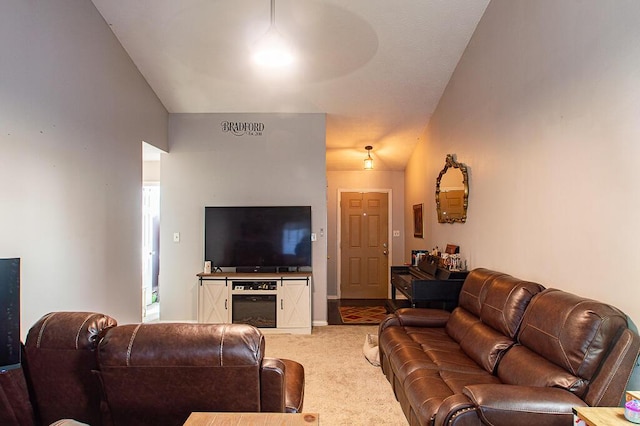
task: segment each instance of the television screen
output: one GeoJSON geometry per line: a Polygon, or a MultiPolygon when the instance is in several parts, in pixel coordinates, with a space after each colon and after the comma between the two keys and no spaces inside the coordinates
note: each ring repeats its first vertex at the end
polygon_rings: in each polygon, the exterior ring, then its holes
{"type": "Polygon", "coordinates": [[[266,207],[205,207],[205,260],[211,261],[214,267],[262,267],[279,268],[306,267],[311,266],[311,206],[268,206],[266,207]]]}
{"type": "Polygon", "coordinates": [[[0,368],[5,370],[18,367],[21,361],[20,324],[20,259],[0,259],[0,368]]]}

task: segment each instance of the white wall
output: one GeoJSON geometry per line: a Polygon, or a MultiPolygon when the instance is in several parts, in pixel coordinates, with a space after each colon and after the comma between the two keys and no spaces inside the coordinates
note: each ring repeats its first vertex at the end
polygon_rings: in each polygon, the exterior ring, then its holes
{"type": "Polygon", "coordinates": [[[404,206],[404,171],[391,171],[364,170],[360,171],[327,171],[328,207],[328,242],[327,263],[328,277],[327,292],[330,297],[338,298],[339,275],[338,263],[339,251],[338,247],[339,241],[338,229],[339,217],[339,191],[366,191],[370,192],[383,191],[390,193],[389,201],[391,207],[390,224],[390,232],[397,230],[401,231],[400,237],[390,237],[390,246],[391,250],[390,265],[402,265],[406,260],[404,254],[404,243],[405,243],[403,210],[404,206]]]}
{"type": "Polygon", "coordinates": [[[18,257],[22,258],[21,281],[22,335],[42,314],[57,310],[82,310],[105,312],[121,322],[139,321],[141,317],[141,140],[166,148],[167,113],[89,0],[57,0],[37,1],[11,0],[2,2],[0,17],[0,148],[0,230],[0,257],[18,257]]]}
{"type": "Polygon", "coordinates": [[[142,171],[143,175],[143,183],[156,183],[160,182],[160,160],[156,161],[143,161],[143,167],[142,171]]]}
{"type": "MultiPolygon", "coordinates": [[[[424,141],[417,147],[406,170],[407,187],[405,209],[409,216],[411,203],[426,202],[426,231],[432,244],[458,243],[473,267],[487,267],[614,304],[640,322],[640,288],[635,281],[640,271],[640,222],[634,218],[640,206],[640,187],[636,168],[640,153],[640,24],[640,4],[636,1],[563,0],[492,0],[455,72],[426,131],[424,141]],[[471,173],[468,222],[464,224],[437,224],[433,196],[433,183],[449,152],[468,165],[471,173]]],[[[408,238],[407,251],[417,243],[408,238]]],[[[405,217],[407,230],[411,222],[405,217]]]]}
{"type": "Polygon", "coordinates": [[[281,205],[309,205],[312,209],[312,226],[319,239],[313,243],[313,319],[315,323],[326,323],[327,213],[325,162],[325,114],[171,114],[169,122],[169,154],[161,154],[161,224],[160,311],[162,320],[195,320],[197,316],[197,273],[202,272],[204,257],[204,206],[281,205]],[[224,132],[221,125],[223,121],[264,123],[262,134],[236,136],[229,132],[224,132]],[[173,243],[172,235],[179,231],[181,238],[180,243],[173,243]],[[324,236],[320,236],[321,229],[325,229],[324,236]]]}

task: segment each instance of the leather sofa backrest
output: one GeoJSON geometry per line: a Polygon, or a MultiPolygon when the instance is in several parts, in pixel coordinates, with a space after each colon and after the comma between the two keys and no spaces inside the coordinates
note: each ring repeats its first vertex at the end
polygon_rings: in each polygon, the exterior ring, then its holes
{"type": "Polygon", "coordinates": [[[478,268],[471,271],[467,276],[463,284],[459,297],[458,306],[463,308],[476,317],[480,317],[481,308],[485,298],[486,292],[495,278],[499,276],[508,275],[506,274],[482,268],[478,268]]]}
{"type": "Polygon", "coordinates": [[[116,320],[103,314],[82,312],[57,312],[45,315],[31,327],[27,335],[25,346],[25,355],[27,375],[32,388],[34,404],[43,424],[50,424],[60,419],[69,418],[93,425],[100,425],[100,389],[92,371],[97,368],[96,352],[97,344],[104,331],[116,325],[116,320]]]}
{"type": "Polygon", "coordinates": [[[117,425],[132,425],[183,424],[192,411],[209,411],[254,412],[261,411],[261,391],[260,372],[264,351],[264,338],[259,330],[249,325],[237,324],[153,323],[119,326],[108,331],[99,346],[98,354],[100,374],[111,420],[117,425]],[[154,407],[150,411],[144,407],[154,407]]]}
{"type": "Polygon", "coordinates": [[[532,386],[549,386],[567,389],[582,398],[586,395],[591,381],[600,369],[603,362],[627,327],[625,315],[617,309],[608,305],[555,289],[547,289],[536,296],[531,302],[525,314],[518,337],[519,345],[509,350],[500,363],[498,370],[499,377],[507,383],[532,386]]]}
{"type": "Polygon", "coordinates": [[[582,397],[586,391],[588,385],[587,381],[573,374],[532,351],[525,346],[517,345],[509,350],[502,358],[497,368],[497,374],[501,381],[507,384],[524,386],[551,387],[562,388],[575,394],[582,397]]]}
{"type": "Polygon", "coordinates": [[[483,322],[499,332],[513,339],[518,331],[527,307],[534,296],[544,290],[543,286],[536,283],[520,280],[509,275],[499,275],[494,278],[487,290],[481,307],[480,318],[483,322]]]}
{"type": "Polygon", "coordinates": [[[518,339],[519,343],[575,375],[587,380],[591,379],[614,342],[627,327],[626,315],[614,307],[555,289],[548,289],[538,295],[531,303],[525,315],[518,339]]]}
{"type": "Polygon", "coordinates": [[[533,296],[544,289],[542,285],[517,279],[509,275],[484,269],[477,269],[470,272],[464,283],[460,298],[462,303],[452,314],[446,326],[446,330],[451,337],[458,342],[467,355],[489,372],[493,372],[502,355],[515,343],[515,335],[521,323],[525,311],[533,296]]]}

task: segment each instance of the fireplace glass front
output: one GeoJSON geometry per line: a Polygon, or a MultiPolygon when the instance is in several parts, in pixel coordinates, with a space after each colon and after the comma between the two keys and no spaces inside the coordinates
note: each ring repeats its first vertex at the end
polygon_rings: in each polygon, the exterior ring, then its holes
{"type": "Polygon", "coordinates": [[[261,328],[276,328],[276,295],[268,295],[252,294],[248,295],[242,294],[232,294],[232,322],[252,325],[261,328]]]}

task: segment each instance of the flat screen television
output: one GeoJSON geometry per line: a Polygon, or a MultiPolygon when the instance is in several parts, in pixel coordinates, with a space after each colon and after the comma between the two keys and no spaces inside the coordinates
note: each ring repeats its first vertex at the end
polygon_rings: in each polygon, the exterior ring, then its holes
{"type": "Polygon", "coordinates": [[[10,259],[0,259],[0,370],[7,370],[19,367],[21,362],[20,321],[20,259],[16,258],[10,259]]]}
{"type": "Polygon", "coordinates": [[[214,268],[236,268],[239,272],[256,271],[272,271],[276,272],[289,271],[311,266],[311,206],[246,206],[244,207],[205,207],[205,260],[211,261],[214,268]]]}

